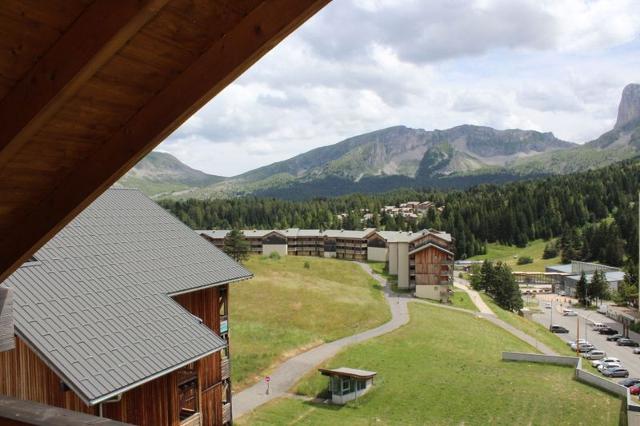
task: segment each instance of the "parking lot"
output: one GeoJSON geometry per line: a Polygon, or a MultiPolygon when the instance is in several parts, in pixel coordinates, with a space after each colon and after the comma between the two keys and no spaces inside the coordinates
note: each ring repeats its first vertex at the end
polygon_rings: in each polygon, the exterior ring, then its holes
{"type": "MultiPolygon", "coordinates": [[[[581,309],[572,308],[579,316],[562,316],[562,308],[568,308],[567,304],[562,304],[559,302],[553,302],[553,323],[565,327],[570,332],[556,335],[566,341],[576,340],[577,336],[577,328],[579,320],[580,338],[585,339],[594,345],[597,349],[605,351],[608,356],[619,358],[622,362],[622,366],[628,370],[631,377],[640,377],[640,355],[632,353],[633,348],[617,346],[616,342],[610,342],[606,340],[607,335],[601,335],[597,332],[593,330],[591,324],[594,322],[601,322],[621,332],[623,327],[620,324],[605,316],[594,311],[588,311],[581,309]]],[[[540,308],[542,312],[533,315],[533,319],[548,328],[551,323],[552,310],[543,306],[548,302],[539,299],[540,308]]],[[[635,341],[640,342],[640,336],[636,333],[630,332],[629,337],[635,341]]]]}

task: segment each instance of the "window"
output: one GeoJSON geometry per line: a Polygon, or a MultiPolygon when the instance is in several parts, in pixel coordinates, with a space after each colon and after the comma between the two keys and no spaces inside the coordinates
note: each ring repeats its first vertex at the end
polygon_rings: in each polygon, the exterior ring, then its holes
{"type": "Polygon", "coordinates": [[[366,385],[366,380],[358,380],[356,381],[357,389],[358,391],[363,390],[365,389],[366,385]]]}

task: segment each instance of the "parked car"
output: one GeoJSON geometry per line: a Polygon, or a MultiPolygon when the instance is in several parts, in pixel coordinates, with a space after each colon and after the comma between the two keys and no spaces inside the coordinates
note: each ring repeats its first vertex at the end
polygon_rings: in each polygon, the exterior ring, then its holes
{"type": "Polygon", "coordinates": [[[606,362],[611,362],[618,363],[622,362],[617,358],[613,357],[606,357],[602,359],[594,361],[591,363],[593,367],[597,367],[606,362]]]}
{"type": "Polygon", "coordinates": [[[640,349],[639,347],[635,347],[633,350],[633,353],[636,354],[640,354],[640,349]]]}
{"type": "Polygon", "coordinates": [[[561,326],[557,325],[551,325],[550,327],[550,331],[554,333],[568,333],[569,331],[569,330],[561,326]]]}
{"type": "Polygon", "coordinates": [[[623,365],[619,362],[605,362],[607,363],[600,364],[597,368],[599,372],[602,372],[608,369],[613,368],[621,368],[622,366],[623,365]]]}
{"type": "Polygon", "coordinates": [[[640,378],[628,378],[619,382],[620,386],[621,385],[629,388],[638,384],[640,384],[640,378]]]}
{"type": "Polygon", "coordinates": [[[608,305],[602,304],[597,308],[597,312],[603,314],[607,314],[608,310],[608,305]]]}
{"type": "Polygon", "coordinates": [[[639,343],[628,338],[621,338],[617,340],[617,344],[618,346],[622,346],[639,347],[640,345],[640,343],[639,343]]]}
{"type": "Polygon", "coordinates": [[[640,385],[638,384],[634,385],[629,387],[629,392],[633,395],[640,395],[640,385]]]}
{"type": "Polygon", "coordinates": [[[590,346],[594,346],[589,342],[587,342],[589,341],[583,342],[576,344],[572,344],[571,347],[572,350],[575,351],[579,348],[578,347],[590,346]]]}
{"type": "Polygon", "coordinates": [[[616,341],[621,338],[624,338],[624,336],[620,334],[614,334],[616,335],[611,335],[606,338],[607,341],[616,341]]]}
{"type": "Polygon", "coordinates": [[[596,349],[596,348],[594,345],[590,344],[582,344],[578,346],[578,352],[581,353],[587,353],[596,349]]]}
{"type": "Polygon", "coordinates": [[[544,308],[547,309],[551,309],[551,304],[547,302],[547,303],[544,304],[544,308]]]}
{"type": "Polygon", "coordinates": [[[577,313],[574,311],[570,309],[564,309],[563,312],[563,316],[577,316],[577,313]]]}
{"type": "Polygon", "coordinates": [[[625,368],[619,367],[610,367],[612,368],[605,369],[602,373],[604,376],[609,377],[623,377],[625,378],[629,376],[629,372],[625,368]]]}
{"type": "Polygon", "coordinates": [[[619,334],[618,330],[615,329],[610,327],[606,327],[606,328],[601,329],[597,332],[602,335],[607,335],[611,336],[614,335],[619,334]]]}
{"type": "Polygon", "coordinates": [[[584,339],[579,339],[576,341],[569,341],[568,340],[567,345],[571,346],[575,346],[576,342],[579,343],[589,343],[584,339]]]}
{"type": "Polygon", "coordinates": [[[583,354],[583,358],[590,360],[597,360],[602,359],[606,357],[606,353],[604,351],[595,349],[589,352],[583,354]]]}

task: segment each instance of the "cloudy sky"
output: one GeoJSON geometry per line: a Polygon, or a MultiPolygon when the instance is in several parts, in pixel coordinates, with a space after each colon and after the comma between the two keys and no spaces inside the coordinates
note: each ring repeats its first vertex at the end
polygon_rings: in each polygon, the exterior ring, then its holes
{"type": "Polygon", "coordinates": [[[214,174],[230,176],[368,131],[401,124],[414,128],[443,129],[466,123],[491,126],[498,129],[517,128],[551,131],[559,138],[583,144],[613,127],[621,91],[627,83],[640,82],[640,8],[637,0],[334,0],[197,113],[159,147],[193,167],[214,174]]]}

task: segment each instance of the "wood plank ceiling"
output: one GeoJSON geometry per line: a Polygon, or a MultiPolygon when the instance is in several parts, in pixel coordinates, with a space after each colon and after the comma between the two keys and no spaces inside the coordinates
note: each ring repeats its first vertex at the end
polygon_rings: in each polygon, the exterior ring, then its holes
{"type": "Polygon", "coordinates": [[[190,116],[290,33],[331,0],[3,0],[0,4],[0,283],[77,214],[142,158],[190,116]]]}

